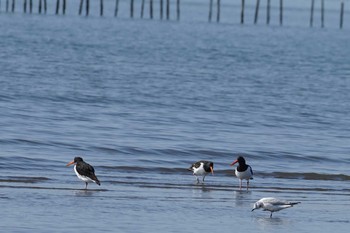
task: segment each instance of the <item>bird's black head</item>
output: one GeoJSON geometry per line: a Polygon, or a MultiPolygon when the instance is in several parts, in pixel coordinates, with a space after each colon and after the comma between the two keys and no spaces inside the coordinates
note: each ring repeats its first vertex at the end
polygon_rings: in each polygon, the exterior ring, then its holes
{"type": "Polygon", "coordinates": [[[80,157],[75,157],[73,161],[69,162],[66,166],[71,166],[69,165],[75,164],[79,162],[83,162],[83,159],[80,157]]]}
{"type": "Polygon", "coordinates": [[[214,174],[214,170],[213,172],[214,167],[214,163],[212,162],[209,163],[209,168],[212,174],[214,174]]]}
{"type": "Polygon", "coordinates": [[[241,156],[237,156],[239,157],[232,163],[231,162],[231,166],[232,166],[238,162],[240,164],[238,165],[243,165],[243,167],[246,163],[245,159],[241,156]]]}
{"type": "Polygon", "coordinates": [[[246,162],[244,158],[245,157],[239,156],[237,159],[238,163],[241,164],[245,164],[246,162]]]}
{"type": "Polygon", "coordinates": [[[81,162],[84,160],[80,157],[75,157],[74,159],[74,163],[81,162]]]}
{"type": "Polygon", "coordinates": [[[207,172],[211,172],[213,175],[213,171],[214,163],[210,161],[206,161],[204,164],[204,170],[207,172]]]}

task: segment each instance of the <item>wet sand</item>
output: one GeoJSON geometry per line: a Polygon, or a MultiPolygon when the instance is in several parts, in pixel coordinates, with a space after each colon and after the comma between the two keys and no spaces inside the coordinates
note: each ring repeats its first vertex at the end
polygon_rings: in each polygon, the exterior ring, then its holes
{"type": "Polygon", "coordinates": [[[144,181],[116,183],[105,181],[100,188],[94,184],[90,184],[88,190],[76,188],[84,186],[82,182],[72,182],[72,184],[61,184],[57,187],[53,182],[39,182],[35,184],[19,184],[15,182],[1,182],[0,187],[0,199],[2,214],[0,227],[4,230],[18,232],[32,230],[39,232],[44,232],[48,229],[59,232],[65,231],[78,232],[89,230],[112,232],[198,232],[209,231],[216,232],[220,231],[225,232],[239,231],[254,232],[328,232],[334,228],[339,232],[347,232],[350,221],[346,213],[350,203],[347,193],[332,190],[324,191],[312,189],[259,187],[254,183],[249,191],[244,190],[239,191],[237,186],[231,185],[222,185],[212,177],[207,177],[208,181],[204,184],[194,184],[192,175],[185,177],[171,177],[181,181],[177,183],[144,181]],[[268,217],[270,213],[259,210],[251,211],[253,203],[259,198],[272,196],[291,201],[301,201],[300,205],[274,213],[272,218],[268,217]]]}

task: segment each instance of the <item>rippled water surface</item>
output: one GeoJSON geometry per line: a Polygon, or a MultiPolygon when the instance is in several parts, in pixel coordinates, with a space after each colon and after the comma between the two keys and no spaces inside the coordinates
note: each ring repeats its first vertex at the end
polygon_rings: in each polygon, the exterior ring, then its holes
{"type": "MultiPolygon", "coordinates": [[[[347,232],[350,220],[348,216],[350,185],[350,136],[350,65],[349,29],[339,30],[336,26],[309,29],[301,18],[285,22],[286,26],[251,24],[242,26],[224,17],[222,24],[206,23],[207,4],[193,2],[189,7],[195,9],[193,15],[184,10],[179,22],[173,21],[129,19],[124,11],[117,20],[110,15],[100,18],[93,12],[91,17],[79,17],[70,10],[66,16],[45,15],[0,14],[0,130],[0,228],[7,232],[80,232],[90,230],[101,232],[229,232],[236,231],[257,232],[329,232],[335,229],[339,232],[347,232]],[[73,168],[64,166],[78,154],[94,167],[102,185],[89,184],[88,191],[83,190],[85,185],[74,174],[73,168]],[[276,213],[271,220],[268,213],[260,211],[251,212],[252,204],[259,199],[267,196],[302,202],[295,207],[276,213]],[[242,154],[255,171],[250,191],[240,190],[230,163],[242,154]],[[214,175],[207,176],[205,184],[196,184],[195,179],[187,169],[193,162],[204,159],[214,161],[214,175]]],[[[334,5],[329,24],[336,22],[337,9],[334,5]]],[[[106,1],[109,9],[113,9],[112,1],[106,1]]],[[[286,20],[294,15],[286,11],[286,20]]],[[[304,15],[305,11],[295,11],[296,15],[304,15]]],[[[295,4],[296,9],[304,9],[302,5],[295,4]]]]}

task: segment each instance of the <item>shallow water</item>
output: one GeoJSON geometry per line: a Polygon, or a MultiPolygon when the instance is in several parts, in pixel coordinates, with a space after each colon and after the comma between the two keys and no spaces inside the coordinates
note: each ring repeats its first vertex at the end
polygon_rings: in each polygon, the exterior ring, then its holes
{"type": "MultiPolygon", "coordinates": [[[[0,20],[3,25],[0,31],[0,128],[0,185],[0,228],[7,232],[52,232],[93,230],[101,232],[168,232],[233,231],[237,230],[271,232],[328,232],[335,229],[339,232],[347,232],[350,219],[346,213],[350,203],[349,166],[350,98],[348,29],[339,30],[335,27],[309,29],[300,16],[283,27],[259,25],[239,25],[224,17],[221,24],[207,24],[206,18],[194,17],[207,11],[207,5],[193,3],[194,14],[183,13],[180,22],[169,21],[128,19],[127,14],[117,19],[107,15],[103,19],[96,16],[79,17],[71,11],[64,17],[15,14],[0,14],[0,20]],[[258,210],[251,213],[252,203],[267,195],[293,201],[301,201],[300,205],[274,214],[271,220],[268,213],[258,210]],[[87,191],[82,190],[85,186],[75,175],[72,167],[64,166],[78,154],[94,167],[102,185],[89,184],[87,191]],[[233,170],[229,165],[239,155],[243,155],[255,171],[250,191],[240,191],[233,170]],[[204,159],[214,161],[214,175],[207,176],[205,184],[195,184],[195,179],[187,169],[193,162],[204,159]]],[[[297,16],[303,15],[305,11],[296,11],[297,16]]]]}

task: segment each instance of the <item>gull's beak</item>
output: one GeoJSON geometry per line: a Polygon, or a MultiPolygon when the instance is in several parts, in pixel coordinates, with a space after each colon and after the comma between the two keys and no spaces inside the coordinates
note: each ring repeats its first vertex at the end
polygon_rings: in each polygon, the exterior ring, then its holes
{"type": "Polygon", "coordinates": [[[255,204],[254,203],[253,208],[251,211],[255,211],[253,210],[258,209],[257,205],[255,204]]]}
{"type": "Polygon", "coordinates": [[[69,162],[66,166],[70,166],[70,165],[74,164],[74,161],[69,162]]]}
{"type": "Polygon", "coordinates": [[[234,162],[229,165],[232,166],[238,162],[238,160],[235,160],[234,162]]]}
{"type": "Polygon", "coordinates": [[[213,167],[211,165],[210,169],[213,176],[214,174],[213,167]]]}

